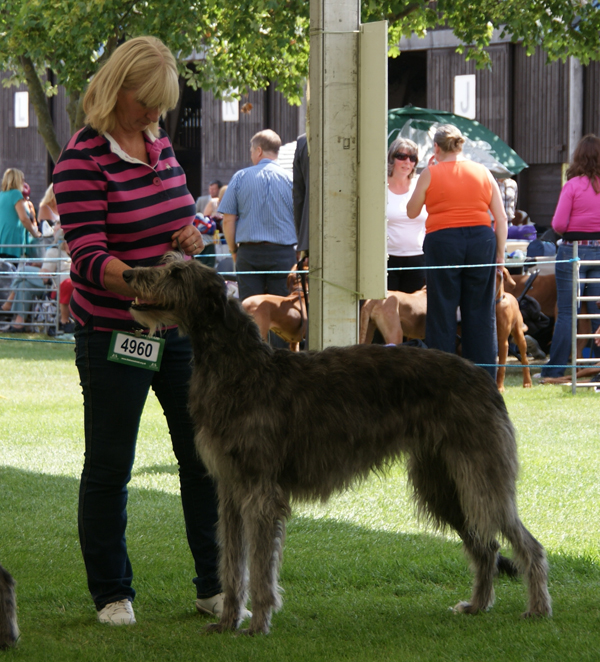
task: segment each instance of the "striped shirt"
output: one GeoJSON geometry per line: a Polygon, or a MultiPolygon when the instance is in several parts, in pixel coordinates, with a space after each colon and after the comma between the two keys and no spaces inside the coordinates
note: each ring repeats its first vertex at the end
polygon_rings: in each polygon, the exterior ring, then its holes
{"type": "Polygon", "coordinates": [[[293,212],[292,185],[292,176],[276,162],[264,157],[258,164],[236,172],[228,186],[218,209],[219,213],[237,215],[235,243],[266,242],[289,246],[297,243],[293,212]]]}
{"type": "Polygon", "coordinates": [[[134,159],[122,151],[110,136],[102,136],[88,126],[73,136],[64,149],[54,170],[53,181],[59,214],[72,257],[71,277],[75,288],[71,302],[71,313],[80,324],[92,323],[95,330],[129,330],[140,328],[129,313],[131,299],[107,290],[104,284],[105,269],[109,261],[117,258],[132,267],[156,265],[164,253],[170,250],[173,233],[192,223],[195,215],[195,203],[186,186],[185,174],[175,158],[171,144],[165,132],[157,138],[148,131],[144,134],[149,164],[134,159]]]}

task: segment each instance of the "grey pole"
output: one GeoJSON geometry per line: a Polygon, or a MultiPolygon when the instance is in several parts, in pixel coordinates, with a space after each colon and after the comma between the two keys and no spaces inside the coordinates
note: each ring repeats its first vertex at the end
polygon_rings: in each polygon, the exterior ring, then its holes
{"type": "Polygon", "coordinates": [[[578,242],[574,240],[573,245],[572,282],[572,340],[571,359],[572,365],[571,369],[572,377],[572,394],[575,395],[577,390],[576,376],[577,368],[577,318],[579,287],[579,271],[578,248],[578,242]]]}

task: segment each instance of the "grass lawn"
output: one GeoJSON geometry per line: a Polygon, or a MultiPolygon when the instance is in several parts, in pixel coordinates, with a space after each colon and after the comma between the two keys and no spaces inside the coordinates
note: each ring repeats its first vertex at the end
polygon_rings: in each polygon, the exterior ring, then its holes
{"type": "Polygon", "coordinates": [[[519,434],[520,460],[519,505],[523,522],[546,547],[551,565],[550,588],[554,603],[554,618],[525,621],[519,618],[527,603],[523,581],[500,578],[496,584],[496,604],[490,612],[472,617],[452,613],[448,608],[470,595],[471,575],[457,539],[433,534],[417,524],[400,465],[385,477],[376,477],[323,505],[298,505],[289,524],[281,580],[285,591],[283,610],[274,616],[272,635],[253,638],[230,635],[203,635],[202,626],[209,621],[194,612],[191,556],[186,544],[176,469],[162,413],[153,395],[148,402],[142,425],[130,493],[128,543],[135,574],[137,626],[120,628],[98,625],[86,585],[77,536],[77,489],[82,460],[82,407],[72,345],[0,341],[0,562],[17,578],[21,640],[17,649],[1,654],[6,660],[149,661],[191,660],[248,661],[461,661],[579,661],[600,659],[600,491],[599,394],[579,393],[574,397],[555,386],[520,387],[520,372],[509,371],[505,400],[519,434]]]}

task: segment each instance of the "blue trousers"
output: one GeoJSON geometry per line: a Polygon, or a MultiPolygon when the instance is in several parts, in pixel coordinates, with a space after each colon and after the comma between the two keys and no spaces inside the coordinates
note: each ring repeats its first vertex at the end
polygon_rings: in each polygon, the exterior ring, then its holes
{"type": "Polygon", "coordinates": [[[476,226],[445,229],[429,233],[425,236],[424,249],[427,268],[458,264],[459,268],[443,269],[428,269],[426,277],[427,297],[426,343],[428,347],[452,353],[456,351],[457,320],[456,311],[460,307],[461,317],[461,339],[463,357],[483,366],[495,380],[496,370],[497,342],[494,295],[496,270],[494,266],[472,268],[467,265],[485,264],[494,265],[496,260],[496,239],[493,230],[486,226],[476,226]]]}
{"type": "MultiPolygon", "coordinates": [[[[567,365],[571,354],[572,322],[572,282],[573,266],[570,262],[559,263],[563,260],[570,260],[573,256],[573,246],[561,244],[558,249],[555,268],[557,292],[557,306],[558,312],[550,348],[549,365],[567,365]]],[[[600,247],[580,245],[578,249],[578,257],[582,260],[600,260],[600,247]]],[[[580,285],[580,295],[593,296],[600,300],[600,283],[585,283],[580,285]]],[[[580,265],[580,278],[600,278],[600,266],[592,265],[580,265]]],[[[559,377],[564,375],[565,368],[543,367],[541,373],[542,377],[559,377]]],[[[588,312],[592,314],[598,310],[594,301],[587,303],[588,312]]],[[[592,333],[596,330],[600,323],[600,318],[591,319],[592,333]]]]}
{"type": "Polygon", "coordinates": [[[80,541],[87,574],[89,589],[98,611],[109,603],[123,599],[133,600],[136,594],[132,586],[133,573],[127,550],[125,533],[127,521],[127,485],[130,480],[140,419],[150,387],[154,390],[166,417],[175,455],[178,461],[182,502],[188,542],[195,562],[197,598],[209,597],[220,592],[217,570],[216,524],[218,516],[215,487],[195,449],[193,425],[187,407],[192,355],[189,338],[179,336],[176,329],[163,332],[166,340],[160,372],[111,362],[106,359],[112,334],[77,325],[75,334],[77,363],[84,399],[85,455],[80,487],[78,521],[80,541]]]}
{"type": "Polygon", "coordinates": [[[295,247],[276,244],[258,243],[241,243],[238,249],[236,264],[236,272],[258,272],[256,273],[238,273],[239,296],[240,302],[252,295],[272,294],[286,297],[289,293],[287,287],[287,274],[296,263],[296,254],[295,247]]]}

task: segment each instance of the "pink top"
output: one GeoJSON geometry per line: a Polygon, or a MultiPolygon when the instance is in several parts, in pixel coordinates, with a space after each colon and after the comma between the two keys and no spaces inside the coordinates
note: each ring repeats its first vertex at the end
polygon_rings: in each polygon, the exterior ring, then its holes
{"type": "Polygon", "coordinates": [[[595,234],[600,233],[600,194],[596,194],[589,179],[583,175],[568,180],[562,189],[552,222],[553,229],[561,235],[574,233],[595,234]]]}
{"type": "Polygon", "coordinates": [[[117,257],[130,266],[156,266],[164,253],[170,250],[173,233],[192,223],[195,215],[195,203],[187,188],[184,171],[176,160],[170,141],[163,130],[157,138],[146,132],[145,137],[149,164],[134,159],[122,151],[112,138],[102,136],[88,126],[74,134],[64,149],[54,170],[53,179],[58,211],[72,257],[71,277],[75,288],[71,302],[71,314],[82,326],[90,322],[96,330],[128,330],[140,328],[129,312],[131,299],[106,289],[104,279],[106,264],[117,257]]]}

